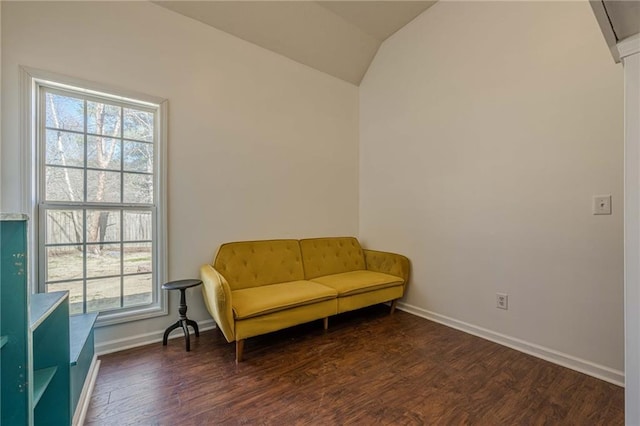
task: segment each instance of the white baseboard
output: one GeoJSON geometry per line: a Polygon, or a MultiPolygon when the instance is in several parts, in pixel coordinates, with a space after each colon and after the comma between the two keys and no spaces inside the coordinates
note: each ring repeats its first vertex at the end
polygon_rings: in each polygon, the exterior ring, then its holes
{"type": "Polygon", "coordinates": [[[85,380],[76,408],[73,418],[72,423],[73,426],[83,426],[95,384],[99,369],[100,362],[97,358],[97,355],[94,355],[85,380]]]}
{"type": "Polygon", "coordinates": [[[624,387],[624,372],[604,366],[535,344],[499,333],[461,321],[404,303],[399,302],[397,308],[406,312],[482,338],[519,351],[597,378],[619,386],[624,387]]]}
{"type": "MultiPolygon", "coordinates": [[[[151,332],[98,343],[95,346],[95,351],[97,355],[105,355],[111,353],[159,342],[163,341],[164,329],[151,332]]],[[[201,332],[216,328],[215,322],[211,319],[207,320],[197,322],[200,333],[201,332]]],[[[170,340],[179,337],[184,338],[183,333],[173,333],[169,337],[170,340]]]]}

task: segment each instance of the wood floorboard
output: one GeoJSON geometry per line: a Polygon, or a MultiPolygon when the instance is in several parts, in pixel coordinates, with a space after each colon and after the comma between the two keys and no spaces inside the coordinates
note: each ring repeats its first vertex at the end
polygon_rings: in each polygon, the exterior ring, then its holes
{"type": "Polygon", "coordinates": [[[614,385],[401,311],[389,316],[387,306],[377,306],[331,318],[328,332],[323,332],[321,321],[246,340],[244,362],[235,365],[235,345],[227,343],[217,330],[203,332],[199,338],[192,337],[190,353],[184,352],[184,341],[178,337],[164,347],[159,343],[103,356],[100,370],[86,419],[86,425],[432,425],[624,425],[624,389],[614,385]]]}

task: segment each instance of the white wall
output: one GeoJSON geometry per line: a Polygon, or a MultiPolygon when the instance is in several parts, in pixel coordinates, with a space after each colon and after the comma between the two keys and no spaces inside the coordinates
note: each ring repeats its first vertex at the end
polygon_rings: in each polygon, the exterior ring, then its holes
{"type": "Polygon", "coordinates": [[[440,2],[385,42],[360,86],[360,236],[364,245],[404,253],[412,260],[413,276],[405,300],[406,309],[617,382],[623,379],[623,86],[621,66],[614,64],[587,2],[440,2]],[[613,215],[592,216],[592,195],[613,194],[613,215]],[[496,310],[496,291],[509,293],[509,311],[496,310]]]}
{"type": "MultiPolygon", "coordinates": [[[[3,209],[20,210],[19,64],[169,99],[168,211],[169,223],[169,279],[197,277],[199,265],[211,261],[219,244],[229,240],[355,234],[358,230],[358,99],[356,87],[147,2],[2,2],[2,154],[2,183],[3,209]]],[[[172,294],[170,316],[100,329],[97,333],[98,343],[162,330],[177,317],[177,295],[172,294]]],[[[200,289],[188,294],[189,316],[197,320],[209,318],[201,303],[200,289]]]]}

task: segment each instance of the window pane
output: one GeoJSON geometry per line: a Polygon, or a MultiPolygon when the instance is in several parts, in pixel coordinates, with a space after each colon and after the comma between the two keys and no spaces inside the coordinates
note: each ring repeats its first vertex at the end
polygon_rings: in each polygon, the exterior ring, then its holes
{"type": "Polygon", "coordinates": [[[125,108],[124,111],[124,138],[153,142],[154,124],[153,113],[133,109],[125,108]]]}
{"type": "Polygon", "coordinates": [[[46,172],[45,195],[47,201],[65,201],[80,202],[84,201],[84,170],[46,166],[46,172]]]}
{"type": "Polygon", "coordinates": [[[149,304],[152,303],[152,274],[143,274],[145,275],[124,276],[124,307],[149,304]]]}
{"type": "Polygon", "coordinates": [[[145,105],[108,95],[102,96],[71,88],[55,89],[42,84],[40,88],[37,123],[33,123],[38,132],[38,169],[42,170],[38,203],[44,227],[39,241],[46,291],[70,290],[70,313],[117,310],[123,308],[157,304],[158,281],[153,267],[156,263],[153,238],[156,234],[154,181],[158,158],[157,144],[158,135],[156,110],[150,112],[145,105]]]}
{"type": "Polygon", "coordinates": [[[135,142],[129,141],[124,141],[124,170],[128,171],[143,172],[151,173],[153,170],[153,145],[148,143],[135,142]]]}
{"type": "Polygon", "coordinates": [[[124,245],[124,274],[152,272],[152,243],[128,243],[124,245]]]}
{"type": "Polygon", "coordinates": [[[87,312],[95,312],[116,309],[121,307],[120,303],[121,299],[120,294],[121,286],[121,280],[120,276],[115,278],[87,280],[87,312]]]}
{"type": "Polygon", "coordinates": [[[124,173],[124,189],[123,198],[125,203],[141,203],[151,204],[153,201],[153,192],[152,177],[151,175],[147,175],[124,173]]]}
{"type": "Polygon", "coordinates": [[[62,291],[69,291],[69,314],[79,314],[83,313],[83,281],[76,281],[74,282],[69,282],[52,284],[48,284],[46,290],[47,292],[62,291]]]}
{"type": "Polygon", "coordinates": [[[48,93],[46,95],[46,126],[52,128],[70,130],[84,132],[84,101],[77,98],[48,93]]]}
{"type": "Polygon", "coordinates": [[[87,268],[86,277],[100,277],[117,275],[121,275],[121,264],[120,243],[112,244],[91,244],[87,245],[87,256],[86,265],[87,268]]]}
{"type": "Polygon", "coordinates": [[[92,202],[120,202],[120,178],[121,176],[119,172],[99,171],[87,170],[87,201],[92,202]]]}
{"type": "Polygon", "coordinates": [[[109,242],[120,241],[120,210],[87,210],[87,231],[86,242],[109,242]]]}
{"type": "Polygon", "coordinates": [[[97,136],[87,136],[87,167],[103,169],[120,170],[121,166],[121,140],[97,136]]]}
{"type": "Polygon", "coordinates": [[[46,130],[46,147],[45,160],[46,164],[84,167],[84,140],[83,135],[56,130],[46,130]]]}
{"type": "Polygon", "coordinates": [[[121,108],[117,106],[89,101],[87,103],[87,132],[94,134],[115,137],[121,136],[121,108]]]}
{"type": "Polygon", "coordinates": [[[46,281],[52,281],[79,279],[83,278],[83,259],[82,246],[71,245],[69,246],[46,247],[46,281]]]}
{"type": "Polygon", "coordinates": [[[123,240],[127,241],[148,240],[152,240],[152,221],[151,212],[147,211],[124,211],[124,217],[123,240]]]}
{"type": "Polygon", "coordinates": [[[78,243],[83,243],[83,228],[82,210],[48,210],[46,213],[46,231],[45,244],[51,244],[78,243]]]}

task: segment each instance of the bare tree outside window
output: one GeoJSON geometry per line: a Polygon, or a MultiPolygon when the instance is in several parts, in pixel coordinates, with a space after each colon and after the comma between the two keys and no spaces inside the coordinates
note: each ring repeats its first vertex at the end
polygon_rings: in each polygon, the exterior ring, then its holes
{"type": "Polygon", "coordinates": [[[40,140],[43,181],[40,192],[40,201],[44,238],[42,250],[45,259],[44,276],[47,291],[69,290],[70,294],[70,312],[76,313],[112,310],[152,303],[154,265],[153,216],[155,211],[154,186],[157,110],[144,106],[121,101],[113,101],[55,88],[42,87],[40,94],[40,140]]]}

